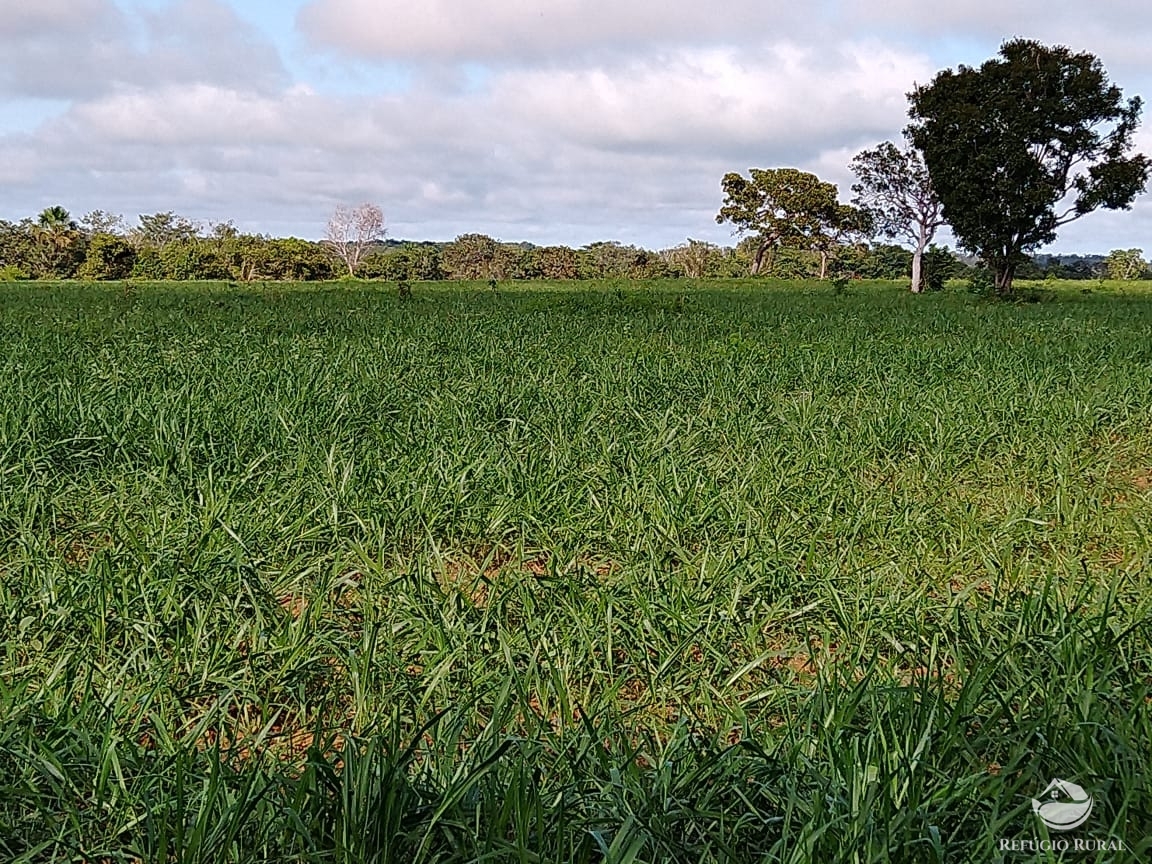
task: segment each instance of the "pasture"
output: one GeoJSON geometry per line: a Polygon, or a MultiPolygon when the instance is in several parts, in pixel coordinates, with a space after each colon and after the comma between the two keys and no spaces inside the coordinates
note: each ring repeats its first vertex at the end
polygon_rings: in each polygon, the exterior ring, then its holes
{"type": "Polygon", "coordinates": [[[1025,860],[999,849],[1002,838],[1045,837],[1030,800],[1060,776],[1095,792],[1089,835],[1125,844],[1107,860],[1147,860],[1152,842],[1152,285],[1058,284],[1043,303],[1008,304],[953,290],[914,298],[894,283],[664,282],[417,285],[407,301],[390,285],[259,286],[71,283],[0,285],[0,858],[5,861],[340,862],[812,862],[1025,860]]]}

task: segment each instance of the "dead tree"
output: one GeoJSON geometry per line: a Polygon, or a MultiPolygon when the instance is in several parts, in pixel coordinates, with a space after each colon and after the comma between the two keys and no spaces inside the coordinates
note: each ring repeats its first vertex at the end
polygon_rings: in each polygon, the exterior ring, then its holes
{"type": "Polygon", "coordinates": [[[374,243],[382,239],[386,234],[382,209],[373,204],[366,203],[354,208],[341,205],[337,207],[327,226],[324,244],[340,260],[347,266],[349,275],[354,277],[357,266],[374,243]]]}

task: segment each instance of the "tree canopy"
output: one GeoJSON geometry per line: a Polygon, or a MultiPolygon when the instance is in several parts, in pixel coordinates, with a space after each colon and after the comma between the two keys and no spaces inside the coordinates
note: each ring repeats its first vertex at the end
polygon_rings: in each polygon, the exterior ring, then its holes
{"type": "Polygon", "coordinates": [[[1059,227],[1098,209],[1128,209],[1145,187],[1149,171],[1149,158],[1131,152],[1143,102],[1137,97],[1125,101],[1119,88],[1111,84],[1098,58],[1088,53],[1075,53],[1064,47],[1048,47],[1027,39],[1005,42],[997,56],[976,68],[964,66],[938,73],[932,81],[910,93],[911,139],[921,152],[943,205],[943,214],[963,248],[977,254],[994,270],[996,289],[1002,293],[1011,293],[1013,276],[1028,252],[1053,241],[1059,227]]]}
{"type": "Polygon", "coordinates": [[[750,234],[758,239],[750,273],[757,276],[764,265],[765,257],[781,248],[804,249],[826,248],[829,238],[862,230],[865,219],[857,210],[839,203],[837,186],[819,179],[816,175],[793,168],[761,169],[752,168],[747,177],[733,171],[722,178],[721,185],[726,197],[716,219],[717,224],[731,223],[738,234],[750,234]]]}
{"type": "Polygon", "coordinates": [[[1138,248],[1123,250],[1112,250],[1104,264],[1105,272],[1109,278],[1117,280],[1132,280],[1144,278],[1148,274],[1149,266],[1143,257],[1143,250],[1138,248]]]}

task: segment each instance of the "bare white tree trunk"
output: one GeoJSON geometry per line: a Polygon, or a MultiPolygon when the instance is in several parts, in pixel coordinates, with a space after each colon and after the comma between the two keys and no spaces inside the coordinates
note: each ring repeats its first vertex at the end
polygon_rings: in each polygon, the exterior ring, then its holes
{"type": "Polygon", "coordinates": [[[922,293],[924,289],[924,253],[933,238],[936,229],[928,223],[927,219],[921,219],[918,229],[912,263],[911,288],[912,293],[922,293]]]}
{"type": "Polygon", "coordinates": [[[914,252],[912,260],[911,289],[912,293],[921,293],[923,290],[923,248],[918,247],[914,252]]]}

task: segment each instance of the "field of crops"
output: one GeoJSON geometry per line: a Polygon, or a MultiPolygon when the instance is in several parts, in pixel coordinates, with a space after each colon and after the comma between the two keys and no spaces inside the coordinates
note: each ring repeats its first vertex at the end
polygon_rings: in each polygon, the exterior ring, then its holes
{"type": "Polygon", "coordinates": [[[1148,860],[1152,839],[1152,286],[1060,285],[1043,302],[1010,304],[954,290],[916,298],[889,284],[662,283],[417,286],[406,301],[390,286],[0,285],[0,860],[112,862],[804,862],[1057,860],[1000,850],[1002,839],[1047,837],[1030,803],[1057,776],[1090,789],[1096,803],[1082,835],[1122,843],[1127,851],[1064,860],[1148,860]]]}

